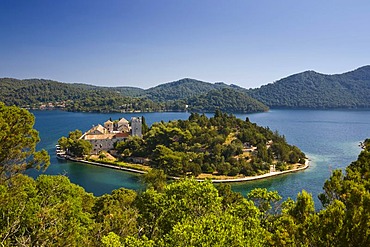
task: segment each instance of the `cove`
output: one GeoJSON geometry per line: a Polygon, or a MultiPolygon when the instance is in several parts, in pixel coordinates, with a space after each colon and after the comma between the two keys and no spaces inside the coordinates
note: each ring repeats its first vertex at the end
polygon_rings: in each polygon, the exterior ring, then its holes
{"type": "MultiPolygon", "coordinates": [[[[316,206],[320,206],[317,196],[321,192],[325,180],[329,178],[333,169],[343,169],[357,158],[360,151],[359,142],[370,137],[370,110],[364,110],[270,110],[269,112],[250,114],[234,114],[239,118],[244,119],[248,117],[250,121],[269,128],[273,131],[277,130],[280,134],[285,136],[289,144],[298,146],[311,160],[309,168],[304,171],[261,180],[232,184],[233,191],[240,192],[244,195],[254,188],[261,187],[271,190],[277,190],[284,199],[288,197],[295,198],[298,192],[305,190],[312,194],[315,200],[316,206]]],[[[86,191],[91,192],[95,195],[101,195],[121,187],[137,190],[143,189],[139,175],[121,171],[72,162],[61,162],[55,158],[55,145],[61,136],[67,136],[69,131],[77,129],[84,131],[90,129],[92,125],[105,122],[109,118],[116,119],[123,117],[127,119],[137,116],[144,116],[149,125],[155,122],[189,118],[189,113],[183,112],[137,113],[78,113],[59,111],[31,111],[36,117],[35,127],[39,132],[41,140],[37,149],[45,148],[51,156],[51,164],[45,173],[51,175],[62,174],[68,176],[72,182],[84,187],[86,191]]],[[[40,173],[33,171],[29,171],[30,176],[37,177],[40,173]]],[[[207,114],[208,118],[214,114],[207,114]]]]}

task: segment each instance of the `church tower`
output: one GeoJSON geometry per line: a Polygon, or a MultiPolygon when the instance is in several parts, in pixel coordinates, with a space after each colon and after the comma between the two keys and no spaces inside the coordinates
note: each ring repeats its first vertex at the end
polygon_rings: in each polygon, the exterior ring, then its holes
{"type": "Polygon", "coordinates": [[[131,120],[131,132],[132,136],[135,136],[142,137],[142,122],[141,117],[132,117],[131,120]]]}

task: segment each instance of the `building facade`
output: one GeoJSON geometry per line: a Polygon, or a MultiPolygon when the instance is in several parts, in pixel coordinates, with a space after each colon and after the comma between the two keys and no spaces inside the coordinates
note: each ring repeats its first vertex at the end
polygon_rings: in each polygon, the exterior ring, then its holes
{"type": "Polygon", "coordinates": [[[131,117],[131,126],[126,119],[122,118],[116,121],[109,120],[105,122],[103,126],[99,124],[93,127],[82,135],[81,139],[88,141],[92,144],[92,154],[97,154],[101,151],[107,151],[113,149],[116,142],[124,141],[131,136],[137,136],[142,137],[141,117],[131,117]]]}

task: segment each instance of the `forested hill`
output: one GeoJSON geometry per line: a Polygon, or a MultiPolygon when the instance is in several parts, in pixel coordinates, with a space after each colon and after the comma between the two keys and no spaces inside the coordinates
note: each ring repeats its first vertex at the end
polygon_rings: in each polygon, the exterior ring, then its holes
{"type": "Polygon", "coordinates": [[[268,107],[259,101],[242,92],[227,88],[224,88],[220,90],[213,90],[208,92],[208,93],[193,97],[186,101],[189,107],[188,109],[193,112],[214,112],[218,109],[225,112],[255,112],[268,111],[268,107]]]}
{"type": "Polygon", "coordinates": [[[214,109],[221,109],[225,111],[240,112],[266,111],[267,107],[278,108],[300,108],[323,109],[346,108],[370,108],[370,66],[365,66],[344,74],[328,75],[322,74],[312,71],[308,71],[296,74],[258,88],[249,90],[235,85],[228,85],[224,83],[211,83],[187,78],[172,82],[166,83],[147,89],[143,89],[135,87],[101,87],[83,84],[77,84],[63,83],[49,80],[37,79],[20,80],[8,78],[0,78],[0,100],[9,105],[34,108],[52,102],[63,102],[66,110],[74,111],[185,111],[185,104],[190,106],[189,110],[200,111],[214,111],[214,109]]]}
{"type": "Polygon", "coordinates": [[[230,86],[223,83],[215,83],[215,84],[187,78],[176,81],[162,84],[145,90],[146,95],[152,100],[157,101],[177,100],[181,99],[185,99],[207,93],[212,90],[216,90],[224,88],[230,88],[230,86]]]}
{"type": "Polygon", "coordinates": [[[130,97],[122,95],[119,90],[112,88],[106,88],[83,84],[73,84],[41,79],[34,79],[20,80],[9,78],[0,78],[0,100],[8,105],[13,105],[30,108],[53,108],[57,107],[72,111],[115,112],[139,110],[142,111],[158,111],[163,110],[163,106],[148,100],[130,97]]]}
{"type": "Polygon", "coordinates": [[[341,74],[329,75],[322,74],[312,71],[308,71],[290,76],[270,84],[259,87],[261,88],[253,89],[248,91],[251,96],[259,100],[270,107],[275,108],[318,108],[322,109],[329,108],[370,108],[370,66],[365,66],[353,71],[341,74]]]}
{"type": "Polygon", "coordinates": [[[148,112],[153,111],[186,111],[186,105],[190,105],[192,110],[201,111],[214,112],[216,108],[231,112],[241,112],[245,113],[267,111],[268,107],[246,95],[245,90],[241,90],[236,86],[219,83],[214,84],[190,79],[184,79],[177,81],[160,85],[146,90],[134,87],[101,87],[84,84],[73,84],[41,79],[34,79],[20,80],[9,78],[0,78],[0,101],[4,102],[8,105],[14,105],[33,109],[42,107],[47,108],[59,107],[71,111],[109,112],[142,111],[148,112]],[[219,91],[223,89],[228,89],[228,91],[219,91]],[[205,96],[208,100],[204,101],[205,96]]]}

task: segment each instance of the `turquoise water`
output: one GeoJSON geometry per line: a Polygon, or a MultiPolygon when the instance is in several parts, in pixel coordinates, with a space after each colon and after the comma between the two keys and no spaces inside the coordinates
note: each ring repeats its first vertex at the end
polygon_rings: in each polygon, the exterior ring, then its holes
{"type": "MultiPolygon", "coordinates": [[[[233,184],[233,190],[240,192],[244,195],[253,188],[264,187],[270,190],[276,190],[285,198],[290,197],[295,198],[298,192],[305,190],[313,194],[316,203],[318,203],[317,195],[322,192],[322,187],[326,179],[328,179],[333,169],[343,169],[351,162],[356,159],[360,151],[359,142],[370,137],[370,111],[353,111],[337,110],[333,111],[311,110],[272,110],[268,112],[252,114],[235,114],[242,119],[248,117],[251,121],[263,126],[267,126],[285,136],[288,142],[299,147],[311,160],[311,167],[305,171],[257,181],[233,184]]],[[[56,159],[54,152],[55,145],[61,136],[67,136],[69,131],[77,129],[84,131],[90,129],[92,125],[105,122],[108,118],[117,119],[124,116],[127,120],[134,116],[145,116],[146,120],[149,125],[154,122],[188,118],[189,113],[165,113],[117,114],[77,113],[58,111],[32,111],[36,118],[35,128],[40,132],[41,141],[37,148],[45,148],[51,154],[51,164],[45,174],[66,174],[71,181],[84,187],[86,191],[99,195],[110,192],[115,189],[121,187],[138,190],[143,188],[138,175],[120,171],[70,162],[61,162],[56,159]]],[[[39,173],[29,172],[35,178],[39,173]]]]}

